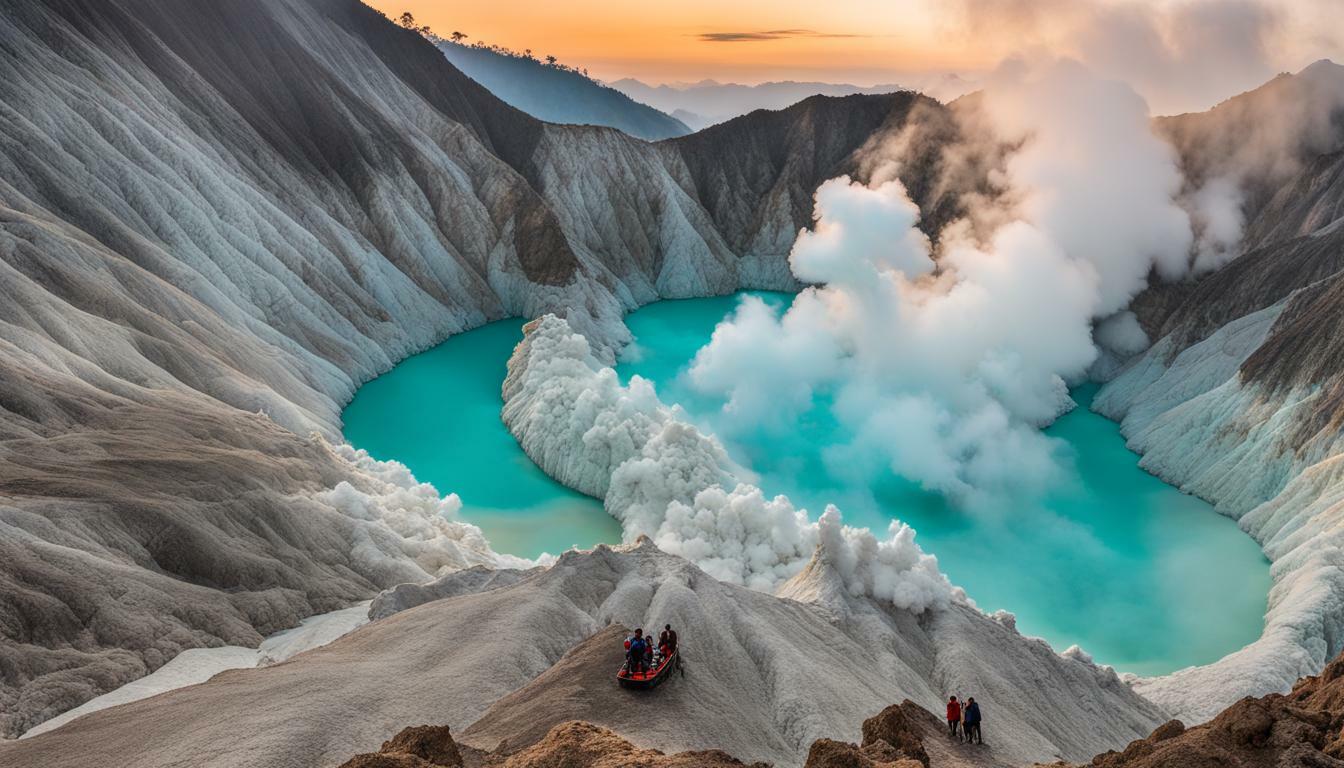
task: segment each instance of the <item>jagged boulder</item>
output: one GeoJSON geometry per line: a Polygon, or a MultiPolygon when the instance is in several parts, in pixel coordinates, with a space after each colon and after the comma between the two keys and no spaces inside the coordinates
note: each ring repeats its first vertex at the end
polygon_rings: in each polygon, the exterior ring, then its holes
{"type": "Polygon", "coordinates": [[[929,768],[930,760],[923,743],[923,732],[930,723],[936,729],[939,725],[935,716],[908,699],[897,705],[890,705],[878,714],[865,720],[862,727],[862,745],[857,745],[823,738],[814,742],[809,752],[805,768],[929,768]]]}
{"type": "Polygon", "coordinates": [[[868,747],[884,742],[898,751],[903,757],[916,760],[926,768],[929,766],[929,757],[923,745],[923,726],[932,725],[936,730],[940,725],[935,716],[908,699],[897,705],[889,706],[878,714],[864,721],[862,728],[863,746],[868,747]]]}
{"type": "Polygon", "coordinates": [[[862,747],[849,743],[826,739],[821,739],[814,742],[809,752],[805,768],[919,768],[923,764],[916,760],[902,756],[893,748],[884,742],[880,742],[876,745],[862,747]]]}
{"type": "MultiPolygon", "coordinates": [[[[494,752],[484,753],[469,749],[472,767],[491,768],[770,768],[764,763],[746,764],[719,750],[689,751],[669,755],[657,750],[640,748],[608,729],[585,722],[571,721],[554,726],[539,742],[509,755],[507,743],[502,743],[494,752]]],[[[339,768],[463,768],[464,759],[447,726],[424,725],[405,729],[383,745],[379,752],[356,755],[339,768]]]]}
{"type": "Polygon", "coordinates": [[[358,755],[345,762],[340,768],[462,768],[463,759],[448,726],[421,725],[406,728],[384,744],[378,752],[358,755]]]}
{"type": "Polygon", "coordinates": [[[1149,737],[1132,742],[1121,752],[1112,751],[1096,756],[1090,764],[1095,768],[1258,768],[1309,768],[1344,767],[1344,741],[1339,733],[1344,725],[1344,658],[1337,658],[1318,676],[1301,679],[1289,695],[1272,694],[1259,698],[1247,697],[1229,707],[1207,724],[1187,729],[1180,721],[1171,721],[1159,727],[1149,737]]]}
{"type": "Polygon", "coordinates": [[[656,750],[642,749],[607,729],[584,722],[572,721],[555,726],[539,743],[508,757],[500,765],[504,768],[769,768],[763,763],[746,764],[719,750],[691,751],[668,755],[656,750]]]}

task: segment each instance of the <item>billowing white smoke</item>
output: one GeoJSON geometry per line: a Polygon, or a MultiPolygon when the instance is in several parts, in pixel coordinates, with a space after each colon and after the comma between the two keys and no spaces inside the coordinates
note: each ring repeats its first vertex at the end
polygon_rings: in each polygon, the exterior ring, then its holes
{"type": "Polygon", "coordinates": [[[1240,178],[1229,175],[1221,175],[1210,179],[1187,196],[1187,207],[1198,235],[1192,270],[1198,274],[1214,271],[1239,256],[1244,228],[1244,218],[1242,212],[1243,195],[1240,178]]]}
{"type": "Polygon", "coordinates": [[[333,487],[313,493],[312,500],[343,515],[348,522],[353,567],[377,583],[389,585],[404,582],[419,582],[445,571],[481,565],[502,568],[522,568],[534,566],[535,562],[493,551],[479,528],[460,519],[461,502],[456,494],[441,496],[431,484],[417,482],[407,467],[395,461],[379,461],[346,444],[328,446],[332,453],[350,464],[350,475],[360,480],[360,488],[344,480],[333,487]]]}
{"type": "Polygon", "coordinates": [[[1040,487],[1055,474],[1054,443],[1038,430],[1072,406],[1065,381],[1080,377],[1097,354],[1091,339],[1092,322],[1123,309],[1153,271],[1174,278],[1186,270],[1192,235],[1187,215],[1172,201],[1182,183],[1170,148],[1151,134],[1145,102],[1123,84],[1099,79],[1076,63],[1060,62],[1034,74],[1011,68],[1000,71],[984,96],[984,110],[1005,141],[1021,145],[1006,164],[1004,209],[978,219],[1002,221],[983,244],[972,239],[969,227],[955,225],[944,231],[937,270],[926,237],[917,230],[918,209],[894,180],[869,188],[843,177],[825,183],[816,193],[815,229],[801,232],[789,259],[796,276],[818,286],[801,292],[781,317],[760,301],[748,300],[696,356],[690,381],[698,390],[724,398],[723,412],[713,427],[728,437],[774,429],[782,435],[825,393],[849,441],[829,449],[828,464],[839,475],[895,473],[956,497],[1040,487]]]}
{"type": "Polygon", "coordinates": [[[504,385],[504,420],[534,462],[566,484],[604,498],[607,511],[621,521],[626,541],[649,535],[661,549],[685,557],[719,580],[770,590],[801,571],[815,555],[832,568],[852,594],[874,596],[915,612],[946,605],[957,593],[937,568],[936,560],[920,550],[909,527],[894,522],[886,540],[879,540],[871,531],[844,526],[836,509],[830,508],[815,522],[782,495],[772,499],[748,482],[717,441],[686,421],[679,410],[662,405],[649,382],[635,376],[627,387],[620,384],[613,370],[597,363],[585,338],[573,332],[564,320],[549,315],[529,324],[509,363],[509,374],[504,385]]]}
{"type": "MultiPolygon", "coordinates": [[[[1315,60],[1339,55],[1344,40],[1335,21],[1339,11],[1338,0],[1173,0],[1161,3],[1106,0],[962,0],[937,4],[949,32],[993,56],[1073,57],[1101,76],[1129,83],[1160,115],[1204,111],[1235,95],[1257,88],[1281,72],[1296,71],[1315,60]]],[[[1251,103],[1230,107],[1236,129],[1225,135],[1201,135],[1197,118],[1195,136],[1173,136],[1191,161],[1189,183],[1180,200],[1192,218],[1197,239],[1193,264],[1196,274],[1216,269],[1243,253],[1243,206],[1249,187],[1282,181],[1305,158],[1338,149],[1333,115],[1344,103],[1319,64],[1302,71],[1292,87],[1269,88],[1251,103]]]]}

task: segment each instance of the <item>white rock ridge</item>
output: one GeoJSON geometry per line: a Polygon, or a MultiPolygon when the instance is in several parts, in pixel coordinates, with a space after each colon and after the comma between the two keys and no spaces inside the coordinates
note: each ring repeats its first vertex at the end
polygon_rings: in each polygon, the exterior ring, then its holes
{"type": "Polygon", "coordinates": [[[1299,677],[1317,673],[1339,650],[1344,631],[1344,519],[1344,446],[1338,436],[1329,436],[1295,448],[1288,437],[1297,423],[1318,407],[1319,392],[1304,390],[1275,393],[1239,378],[1239,366],[1263,343],[1283,309],[1283,302],[1228,323],[1206,339],[1170,357],[1171,339],[1163,339],[1099,392],[1093,408],[1120,421],[1131,448],[1144,454],[1140,466],[1185,490],[1207,499],[1261,544],[1274,565],[1264,631],[1258,641],[1212,664],[1138,682],[1136,689],[1187,722],[1203,722],[1242,697],[1287,691],[1299,677]]]}

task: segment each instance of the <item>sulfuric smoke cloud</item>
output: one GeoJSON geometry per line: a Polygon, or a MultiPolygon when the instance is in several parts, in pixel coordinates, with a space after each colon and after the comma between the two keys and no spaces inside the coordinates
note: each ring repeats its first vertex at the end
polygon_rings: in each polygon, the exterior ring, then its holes
{"type": "MultiPolygon", "coordinates": [[[[930,241],[918,228],[918,209],[895,180],[871,188],[844,177],[825,182],[816,194],[815,228],[801,232],[789,259],[795,275],[816,286],[801,292],[782,316],[758,300],[747,300],[697,355],[689,375],[694,388],[724,400],[714,428],[729,439],[763,431],[784,435],[810,409],[828,408],[848,439],[827,450],[831,472],[871,479],[890,472],[963,500],[1009,491],[1038,491],[1056,478],[1058,445],[1039,430],[1072,407],[1066,382],[1079,379],[1094,359],[1093,323],[1123,310],[1153,272],[1172,279],[1186,272],[1193,237],[1189,217],[1175,201],[1183,183],[1171,146],[1154,136],[1144,100],[1123,84],[1098,77],[1078,63],[1064,61],[1033,71],[1021,64],[1000,69],[985,91],[982,110],[1002,142],[1018,148],[1004,162],[1001,196],[975,200],[1000,209],[971,211],[976,220],[998,222],[985,237],[961,221],[940,233],[936,267],[930,241]]],[[[1135,328],[1118,321],[1111,331],[1132,347],[1135,328]]]]}
{"type": "Polygon", "coordinates": [[[847,593],[879,598],[916,613],[948,606],[953,599],[966,599],[939,571],[936,559],[920,550],[909,527],[893,521],[884,540],[867,529],[843,525],[838,510],[830,506],[816,522],[784,496],[769,498],[734,465],[716,439],[700,432],[679,409],[661,404],[649,382],[637,376],[622,386],[612,369],[597,363],[585,338],[573,332],[565,320],[549,315],[525,326],[525,336],[512,355],[504,388],[503,419],[533,461],[566,484],[603,498],[607,511],[620,521],[626,542],[648,535],[662,550],[684,557],[718,579],[763,590],[774,590],[815,562],[839,579],[847,593]]]}

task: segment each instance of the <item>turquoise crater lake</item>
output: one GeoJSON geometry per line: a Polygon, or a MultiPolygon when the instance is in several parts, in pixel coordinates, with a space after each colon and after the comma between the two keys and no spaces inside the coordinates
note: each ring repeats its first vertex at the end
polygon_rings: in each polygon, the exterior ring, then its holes
{"type": "MultiPolygon", "coordinates": [[[[738,439],[727,446],[734,459],[754,472],[767,494],[785,494],[815,515],[829,502],[839,505],[848,523],[883,530],[893,518],[912,524],[923,547],[938,556],[941,568],[985,610],[1005,608],[1015,612],[1021,632],[1046,638],[1058,650],[1077,643],[1101,661],[1138,674],[1159,674],[1217,659],[1259,637],[1270,581],[1268,564],[1257,545],[1227,517],[1141,470],[1115,424],[1087,409],[1096,388],[1087,385],[1072,392],[1080,406],[1046,431],[1065,442],[1070,466],[1068,480],[1044,498],[1004,500],[1002,508],[971,513],[896,477],[872,487],[853,488],[827,474],[818,448],[838,437],[826,418],[807,418],[792,441],[738,439]]],[[[500,421],[500,389],[508,357],[521,335],[522,321],[510,319],[462,334],[408,360],[361,388],[343,414],[347,440],[378,458],[402,461],[422,480],[463,498],[463,517],[481,527],[497,549],[525,556],[620,540],[620,529],[598,501],[563,488],[532,464],[500,421]]],[[[696,351],[708,341],[716,324],[736,308],[738,296],[657,302],[626,317],[638,343],[617,369],[623,381],[636,374],[654,381],[663,402],[681,404],[705,429],[712,429],[719,404],[691,390],[685,373],[696,351]]],[[[757,294],[785,305],[787,294],[757,294]]]]}

